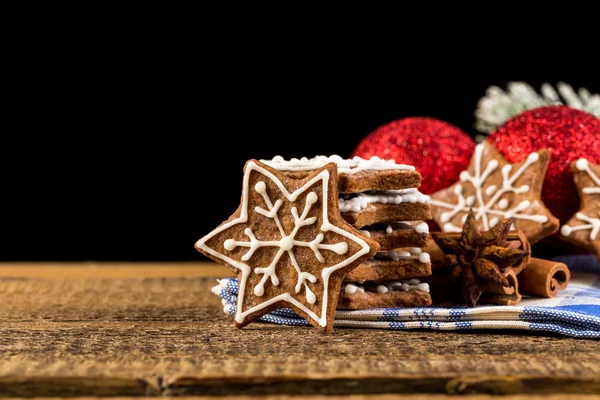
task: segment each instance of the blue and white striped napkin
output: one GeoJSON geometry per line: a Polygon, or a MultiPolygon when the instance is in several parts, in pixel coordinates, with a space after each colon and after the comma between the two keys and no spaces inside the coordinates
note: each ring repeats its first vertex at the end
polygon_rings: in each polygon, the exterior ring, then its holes
{"type": "MultiPolygon", "coordinates": [[[[337,310],[334,327],[373,328],[402,330],[411,329],[452,330],[487,329],[512,329],[553,332],[573,337],[600,339],[600,278],[598,264],[594,258],[585,256],[555,258],[569,265],[572,275],[570,284],[554,298],[536,298],[524,296],[519,306],[480,306],[469,308],[461,306],[455,307],[389,308],[348,311],[337,310]]],[[[218,280],[218,285],[213,288],[213,292],[222,298],[225,313],[231,316],[235,314],[238,291],[237,280],[232,278],[218,280]]],[[[310,324],[289,309],[278,309],[260,318],[260,321],[286,325],[305,326],[310,324]]]]}

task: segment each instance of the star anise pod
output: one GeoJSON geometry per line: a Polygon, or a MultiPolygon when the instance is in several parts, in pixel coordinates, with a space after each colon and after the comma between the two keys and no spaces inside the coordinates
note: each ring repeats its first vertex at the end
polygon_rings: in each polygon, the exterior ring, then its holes
{"type": "Polygon", "coordinates": [[[453,287],[460,286],[462,296],[467,305],[474,307],[482,294],[480,283],[489,281],[506,286],[510,285],[503,274],[504,269],[517,265],[530,253],[515,247],[514,243],[510,243],[506,240],[514,220],[510,218],[499,222],[486,232],[481,232],[477,229],[475,213],[471,210],[467,216],[460,237],[444,235],[443,233],[432,233],[432,237],[436,243],[445,254],[444,258],[437,263],[438,271],[447,271],[448,284],[453,287]]]}

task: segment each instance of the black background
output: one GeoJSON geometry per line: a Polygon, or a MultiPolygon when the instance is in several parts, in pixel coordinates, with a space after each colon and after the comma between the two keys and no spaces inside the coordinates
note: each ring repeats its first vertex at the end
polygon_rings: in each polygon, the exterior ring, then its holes
{"type": "Polygon", "coordinates": [[[489,9],[444,7],[428,2],[395,4],[363,2],[358,6],[336,3],[245,2],[177,9],[173,8],[47,11],[5,17],[15,26],[8,38],[15,55],[5,54],[5,64],[15,68],[5,79],[15,90],[10,99],[2,145],[3,176],[0,260],[204,260],[192,244],[230,215],[238,205],[243,163],[249,158],[296,157],[332,154],[348,156],[362,137],[388,121],[409,116],[429,116],[445,120],[474,135],[474,109],[488,86],[522,79],[538,89],[541,83],[562,81],[600,93],[597,25],[586,6],[536,6],[529,9],[506,3],[489,4],[489,9]]]}

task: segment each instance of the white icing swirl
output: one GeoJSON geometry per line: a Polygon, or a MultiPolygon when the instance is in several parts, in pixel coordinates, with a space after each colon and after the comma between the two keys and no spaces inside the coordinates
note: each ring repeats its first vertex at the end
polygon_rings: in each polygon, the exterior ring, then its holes
{"type": "Polygon", "coordinates": [[[344,292],[347,294],[353,294],[357,292],[363,293],[366,291],[365,290],[362,286],[354,284],[347,284],[344,289],[344,292]]]}
{"type": "Polygon", "coordinates": [[[390,281],[383,284],[377,284],[375,285],[366,283],[364,286],[354,283],[348,283],[343,289],[344,293],[348,294],[361,293],[378,293],[383,294],[396,291],[401,291],[406,292],[414,290],[429,293],[430,289],[429,284],[422,282],[417,279],[414,278],[406,280],[390,281]]]}
{"type": "Polygon", "coordinates": [[[377,192],[367,192],[355,194],[349,194],[343,195],[338,200],[338,204],[341,212],[357,212],[368,207],[367,206],[372,203],[387,204],[416,203],[426,203],[429,197],[421,193],[415,188],[411,188],[409,189],[393,190],[377,192]]]}
{"type": "Polygon", "coordinates": [[[373,259],[398,261],[403,260],[417,260],[422,263],[429,263],[431,260],[429,253],[425,252],[421,248],[412,247],[408,251],[404,250],[392,250],[384,252],[380,252],[375,255],[373,259]]]}
{"type": "Polygon", "coordinates": [[[280,156],[276,156],[271,160],[259,160],[263,163],[280,171],[300,171],[317,169],[327,164],[332,162],[338,165],[338,172],[346,174],[351,174],[366,170],[415,170],[414,166],[402,164],[398,164],[393,160],[384,160],[378,157],[374,156],[367,160],[360,157],[355,157],[351,159],[344,159],[338,155],[325,156],[321,155],[311,158],[302,157],[301,159],[294,158],[287,160],[280,156]]]}
{"type": "Polygon", "coordinates": [[[423,222],[415,226],[415,231],[418,233],[429,233],[429,227],[427,223],[425,222],[423,222]]]}
{"type": "Polygon", "coordinates": [[[404,230],[409,229],[414,230],[418,233],[429,233],[429,225],[425,222],[421,222],[415,225],[411,224],[411,222],[405,221],[399,221],[388,224],[385,229],[385,232],[389,234],[393,233],[396,230],[404,230]]]}

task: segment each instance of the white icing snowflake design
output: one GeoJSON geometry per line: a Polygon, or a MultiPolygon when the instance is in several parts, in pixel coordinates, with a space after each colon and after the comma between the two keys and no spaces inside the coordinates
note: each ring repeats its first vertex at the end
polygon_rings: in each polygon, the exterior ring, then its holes
{"type": "Polygon", "coordinates": [[[239,293],[235,318],[238,323],[242,323],[247,315],[282,300],[290,303],[302,310],[323,327],[327,325],[328,285],[329,278],[333,272],[350,264],[370,251],[369,245],[359,237],[352,234],[329,222],[327,202],[329,201],[328,184],[330,176],[327,170],[321,172],[293,193],[289,193],[280,180],[270,172],[253,162],[248,162],[244,175],[241,213],[239,217],[219,227],[196,243],[197,247],[239,269],[242,273],[239,284],[239,293]],[[279,262],[286,253],[298,277],[293,291],[297,295],[304,287],[306,299],[309,304],[315,304],[317,297],[308,285],[322,279],[324,289],[321,305],[321,315],[317,314],[293,297],[289,291],[269,299],[255,306],[243,311],[244,296],[248,276],[252,273],[262,276],[261,280],[253,289],[254,296],[260,297],[264,295],[267,282],[279,287],[280,281],[277,274],[279,262]],[[239,247],[248,248],[239,261],[217,251],[206,244],[209,239],[235,225],[246,223],[249,219],[248,205],[249,201],[249,190],[253,190],[264,199],[264,207],[255,206],[254,212],[272,220],[280,236],[279,240],[262,240],[256,237],[251,228],[247,227],[243,232],[249,240],[243,241],[228,238],[222,243],[225,251],[232,251],[239,247]],[[326,262],[322,252],[330,251],[343,256],[349,252],[348,243],[342,241],[332,244],[323,243],[324,233],[329,231],[336,233],[359,244],[360,250],[333,266],[324,265],[320,278],[303,271],[294,254],[294,247],[302,247],[309,248],[320,263],[326,262]],[[295,206],[290,209],[295,224],[291,232],[286,233],[279,215],[280,209],[285,201],[294,202],[319,181],[322,181],[322,223],[314,239],[310,241],[297,240],[296,236],[302,227],[315,225],[317,217],[308,217],[313,205],[319,200],[319,195],[311,190],[306,196],[302,214],[295,206]],[[251,267],[245,262],[251,262],[253,254],[261,247],[273,247],[278,250],[269,265],[251,267]],[[277,186],[282,196],[274,202],[267,192],[267,185],[262,180],[255,184],[253,188],[248,187],[251,171],[261,174],[265,180],[270,180],[277,186]]]}
{"type": "MultiPolygon", "coordinates": [[[[561,234],[564,236],[569,236],[572,232],[582,230],[590,230],[589,238],[594,241],[598,236],[600,232],[600,214],[596,217],[589,216],[579,211],[575,216],[576,219],[585,222],[585,224],[576,226],[564,225],[561,229],[561,234]]],[[[596,186],[586,187],[581,190],[585,194],[600,194],[600,178],[596,176],[589,166],[589,163],[586,159],[582,158],[575,163],[576,167],[579,171],[586,172],[593,182],[596,186]]]]}
{"type": "MultiPolygon", "coordinates": [[[[532,189],[526,185],[515,187],[515,183],[525,172],[531,166],[539,161],[539,153],[530,153],[525,162],[518,170],[513,173],[513,167],[509,163],[501,168],[502,186],[490,185],[486,186],[486,180],[499,168],[499,161],[495,159],[490,160],[484,167],[482,163],[484,148],[489,145],[484,142],[476,146],[474,157],[474,177],[467,171],[462,171],[460,175],[460,182],[470,182],[475,190],[475,195],[464,197],[463,192],[463,184],[457,183],[454,187],[454,193],[457,198],[457,204],[452,204],[430,198],[429,203],[433,206],[450,210],[440,214],[440,220],[443,231],[461,232],[462,228],[450,222],[457,214],[462,212],[467,213],[471,209],[476,213],[476,220],[482,220],[483,230],[488,230],[500,221],[500,218],[513,218],[517,220],[527,220],[542,224],[548,222],[548,217],[544,215],[531,215],[522,213],[531,207],[530,200],[523,200],[514,207],[508,210],[509,202],[504,196],[511,193],[516,194],[524,194],[532,189]],[[484,200],[484,195],[489,199],[484,200]]],[[[463,220],[467,217],[465,213],[463,220]]]]}

